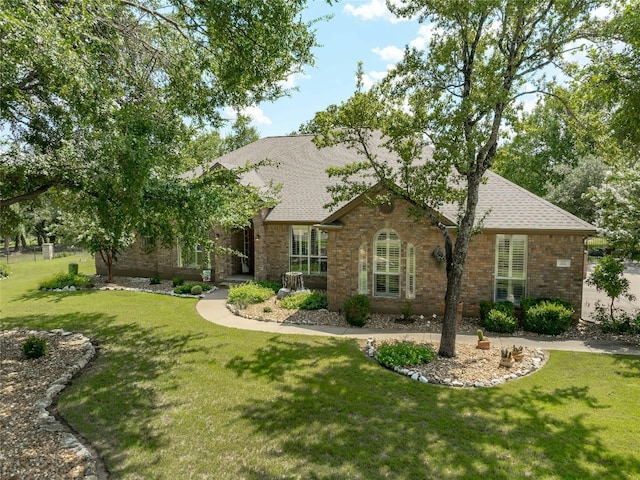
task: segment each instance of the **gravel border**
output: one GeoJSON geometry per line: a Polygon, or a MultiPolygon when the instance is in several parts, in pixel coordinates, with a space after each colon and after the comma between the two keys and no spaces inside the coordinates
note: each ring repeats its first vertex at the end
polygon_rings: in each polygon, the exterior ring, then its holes
{"type": "Polygon", "coordinates": [[[96,480],[107,477],[101,475],[104,471],[101,461],[91,448],[85,446],[64,422],[59,420],[51,413],[57,396],[88,363],[95,355],[96,351],[89,339],[83,335],[62,330],[39,331],[18,328],[0,332],[0,436],[2,443],[0,454],[0,478],[10,480],[55,478],[96,480]],[[45,339],[48,351],[45,356],[34,359],[26,359],[22,352],[22,344],[31,336],[45,339]]]}

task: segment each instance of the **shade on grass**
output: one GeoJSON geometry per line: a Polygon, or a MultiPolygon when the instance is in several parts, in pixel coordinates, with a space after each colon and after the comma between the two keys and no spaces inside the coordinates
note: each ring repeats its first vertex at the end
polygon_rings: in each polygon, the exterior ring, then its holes
{"type": "MultiPolygon", "coordinates": [[[[197,479],[311,479],[526,478],[627,479],[640,477],[640,454],[637,447],[640,436],[640,358],[553,352],[546,367],[534,375],[496,388],[472,390],[455,389],[418,383],[383,369],[363,357],[354,341],[318,337],[275,335],[219,327],[202,320],[195,311],[196,300],[130,292],[37,292],[37,280],[67,267],[64,259],[13,266],[14,276],[1,282],[2,327],[61,328],[83,332],[100,343],[98,358],[62,395],[58,407],[67,420],[98,447],[113,478],[197,479]]],[[[81,263],[81,273],[90,273],[90,263],[81,263]]]]}

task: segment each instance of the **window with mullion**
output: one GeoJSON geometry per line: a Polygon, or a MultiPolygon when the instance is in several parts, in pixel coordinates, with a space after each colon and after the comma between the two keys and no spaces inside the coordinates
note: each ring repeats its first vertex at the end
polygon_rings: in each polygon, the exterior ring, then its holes
{"type": "Polygon", "coordinates": [[[374,257],[373,261],[374,269],[374,296],[398,298],[400,295],[400,254],[401,248],[400,239],[396,232],[392,230],[385,229],[377,233],[374,242],[374,257]]]}
{"type": "Polygon", "coordinates": [[[518,305],[521,298],[526,295],[527,257],[527,235],[497,235],[496,244],[495,285],[495,291],[494,293],[495,301],[510,301],[518,305]]]}
{"type": "Polygon", "coordinates": [[[317,275],[326,275],[327,269],[327,243],[328,233],[308,225],[290,226],[290,246],[289,251],[290,271],[298,271],[306,274],[317,275]]]}

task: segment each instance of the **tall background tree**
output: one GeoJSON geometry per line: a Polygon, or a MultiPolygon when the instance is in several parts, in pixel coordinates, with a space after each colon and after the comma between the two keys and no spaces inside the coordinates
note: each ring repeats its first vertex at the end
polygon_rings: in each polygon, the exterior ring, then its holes
{"type": "MultiPolygon", "coordinates": [[[[108,231],[98,251],[120,251],[137,230],[170,232],[196,243],[195,228],[187,228],[186,222],[152,213],[166,211],[159,188],[179,185],[185,147],[200,127],[218,128],[222,123],[221,108],[230,106],[237,109],[286,94],[282,80],[313,62],[311,48],[316,44],[311,25],[300,20],[304,0],[273,0],[208,1],[170,0],[161,6],[152,0],[0,0],[0,131],[3,135],[0,150],[0,209],[19,202],[36,199],[45,192],[54,192],[62,201],[61,206],[94,221],[92,231],[108,231]],[[166,224],[148,229],[149,218],[166,224]]],[[[209,195],[232,195],[236,188],[220,189],[209,180],[199,187],[209,188],[209,195]]],[[[205,202],[200,207],[235,204],[222,197],[217,203],[205,202]]],[[[234,183],[232,175],[217,180],[234,183]]],[[[248,197],[240,196],[236,200],[241,204],[248,197]]],[[[227,217],[244,209],[232,209],[227,217]]],[[[174,190],[187,193],[186,187],[174,190]]],[[[209,214],[224,214],[219,209],[209,214]]],[[[207,230],[196,233],[202,238],[207,230]]]]}
{"type": "Polygon", "coordinates": [[[320,131],[319,144],[346,142],[362,153],[362,161],[331,173],[345,181],[334,191],[335,199],[346,198],[365,191],[374,183],[380,183],[392,192],[417,204],[416,215],[429,215],[445,201],[456,199],[461,207],[455,236],[432,214],[431,219],[441,230],[445,241],[447,282],[445,313],[439,354],[448,357],[455,356],[457,307],[461,296],[461,282],[472,234],[479,224],[476,214],[479,187],[487,170],[492,166],[506,122],[513,118],[519,97],[529,90],[545,91],[547,86],[541,77],[542,70],[551,64],[562,63],[564,53],[583,35],[590,20],[590,12],[599,2],[586,0],[554,1],[516,1],[454,2],[442,1],[402,1],[388,5],[392,12],[403,18],[416,17],[430,25],[434,33],[427,49],[406,48],[404,58],[378,88],[365,92],[360,90],[346,102],[317,115],[314,124],[320,131]],[[371,153],[370,144],[379,141],[399,157],[396,165],[383,164],[371,153]],[[432,161],[425,161],[422,154],[427,146],[433,147],[432,161]],[[372,133],[379,129],[383,139],[372,133]]]}

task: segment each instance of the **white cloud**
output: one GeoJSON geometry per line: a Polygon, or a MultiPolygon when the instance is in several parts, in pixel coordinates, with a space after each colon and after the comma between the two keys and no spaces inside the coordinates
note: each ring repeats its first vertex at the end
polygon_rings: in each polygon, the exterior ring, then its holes
{"type": "Polygon", "coordinates": [[[404,51],[397,47],[391,45],[383,48],[375,48],[371,50],[383,60],[388,62],[397,63],[403,59],[404,55],[404,51]]]}
{"type": "Polygon", "coordinates": [[[297,87],[300,80],[307,80],[311,78],[311,76],[304,73],[296,72],[298,73],[293,73],[288,75],[286,79],[279,84],[286,89],[292,89],[297,87]]]}
{"type": "MultiPolygon", "coordinates": [[[[252,122],[258,125],[271,125],[272,121],[269,117],[264,114],[263,110],[259,107],[254,105],[245,108],[241,110],[241,113],[251,118],[252,122]]],[[[235,110],[231,107],[226,107],[223,111],[223,118],[230,120],[234,120],[237,118],[237,114],[235,110]]]]}
{"type": "MultiPolygon", "coordinates": [[[[364,74],[362,80],[364,89],[369,90],[375,84],[381,80],[386,76],[388,71],[387,70],[383,71],[371,71],[364,74]]],[[[389,68],[393,67],[390,64],[389,68]]]]}
{"type": "Polygon", "coordinates": [[[435,27],[435,25],[431,23],[425,25],[421,25],[418,30],[417,37],[410,42],[410,46],[415,48],[419,50],[423,50],[431,41],[435,35],[443,33],[442,31],[435,27]]]}
{"type": "Polygon", "coordinates": [[[404,18],[398,18],[388,10],[385,0],[371,0],[358,6],[348,3],[345,6],[343,10],[349,14],[366,21],[371,20],[384,20],[393,23],[398,23],[409,20],[404,18]]]}

